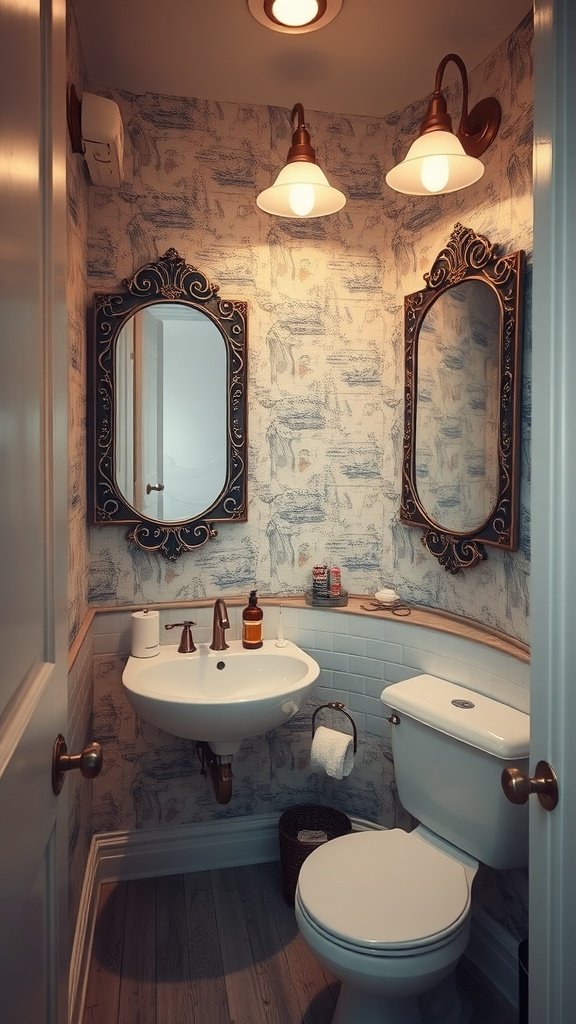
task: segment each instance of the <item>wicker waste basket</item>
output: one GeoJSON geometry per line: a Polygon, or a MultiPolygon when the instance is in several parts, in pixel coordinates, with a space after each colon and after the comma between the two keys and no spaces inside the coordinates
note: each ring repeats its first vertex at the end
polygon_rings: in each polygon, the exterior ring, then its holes
{"type": "Polygon", "coordinates": [[[320,845],[327,841],[350,833],[352,829],[350,819],[343,813],[333,808],[319,805],[297,805],[285,811],[279,819],[279,840],[284,899],[288,905],[294,906],[295,894],[299,871],[306,857],[320,845]]]}

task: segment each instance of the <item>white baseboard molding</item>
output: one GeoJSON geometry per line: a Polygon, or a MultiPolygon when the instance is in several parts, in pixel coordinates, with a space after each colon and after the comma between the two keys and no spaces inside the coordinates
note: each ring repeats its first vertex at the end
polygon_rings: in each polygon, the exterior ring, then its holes
{"type": "Polygon", "coordinates": [[[84,1008],[87,981],[90,962],[98,901],[99,885],[97,881],[98,865],[98,856],[97,845],[93,838],[88,854],[75,928],[72,948],[69,975],[69,1024],[81,1024],[84,1008]]]}
{"type": "MultiPolygon", "coordinates": [[[[83,885],[72,953],[69,990],[70,1024],[80,1024],[82,1019],[100,885],[109,882],[247,865],[279,860],[278,821],[279,813],[239,817],[232,817],[180,826],[128,832],[106,833],[95,835],[92,840],[83,885]]],[[[473,915],[471,939],[466,955],[480,973],[499,989],[511,1004],[517,1006],[517,949],[512,938],[486,914],[479,910],[473,915]]],[[[380,825],[351,816],[353,830],[380,829],[380,825]]]]}
{"type": "Polygon", "coordinates": [[[482,976],[499,991],[512,1006],[518,1009],[519,995],[518,942],[481,908],[474,908],[471,923],[471,937],[465,956],[482,976]]]}
{"type": "MultiPolygon", "coordinates": [[[[281,815],[277,813],[222,819],[179,826],[129,832],[103,833],[95,836],[92,841],[96,849],[97,867],[96,871],[97,883],[149,877],[185,872],[232,867],[279,860],[278,820],[281,815]]],[[[350,817],[354,831],[382,827],[364,820],[350,817]]]]}
{"type": "Polygon", "coordinates": [[[267,814],[194,823],[188,825],[120,833],[101,834],[94,837],[98,854],[98,882],[151,877],[178,873],[239,866],[278,859],[278,814],[267,814]]]}

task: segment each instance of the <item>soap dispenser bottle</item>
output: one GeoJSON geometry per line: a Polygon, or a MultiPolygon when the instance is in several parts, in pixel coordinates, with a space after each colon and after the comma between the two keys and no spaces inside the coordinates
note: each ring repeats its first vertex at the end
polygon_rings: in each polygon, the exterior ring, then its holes
{"type": "Polygon", "coordinates": [[[243,647],[252,650],[263,647],[263,612],[257,603],[257,590],[251,590],[249,597],[249,603],[244,609],[242,615],[242,641],[243,647]]]}

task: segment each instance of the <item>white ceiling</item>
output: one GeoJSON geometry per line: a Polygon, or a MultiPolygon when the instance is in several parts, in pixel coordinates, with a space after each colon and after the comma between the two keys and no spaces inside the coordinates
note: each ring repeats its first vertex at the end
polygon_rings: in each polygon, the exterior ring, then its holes
{"type": "MultiPolygon", "coordinates": [[[[308,34],[289,35],[267,30],[250,15],[246,0],[74,0],[89,80],[92,86],[124,89],[133,92],[154,92],[216,100],[275,105],[290,108],[298,101],[307,109],[382,116],[432,92],[436,67],[446,52],[458,52],[470,71],[512,32],[531,8],[531,0],[344,0],[341,12],[328,27],[308,34]]],[[[471,94],[471,106],[479,98],[471,94]]]]}

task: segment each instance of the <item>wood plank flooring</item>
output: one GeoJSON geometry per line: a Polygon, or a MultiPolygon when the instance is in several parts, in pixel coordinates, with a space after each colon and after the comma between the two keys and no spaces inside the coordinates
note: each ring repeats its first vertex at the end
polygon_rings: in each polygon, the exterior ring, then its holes
{"type": "MultiPolygon", "coordinates": [[[[278,863],[102,885],[82,1024],[330,1024],[340,984],[320,966],[298,932],[293,910],[284,903],[278,863]]],[[[461,979],[475,1007],[472,1024],[513,1024],[512,1012],[465,971],[461,979]]]]}
{"type": "Polygon", "coordinates": [[[283,901],[279,868],[276,863],[102,885],[87,991],[83,1024],[309,1024],[327,1024],[332,1018],[339,984],[319,966],[297,930],[293,912],[283,901]]]}

